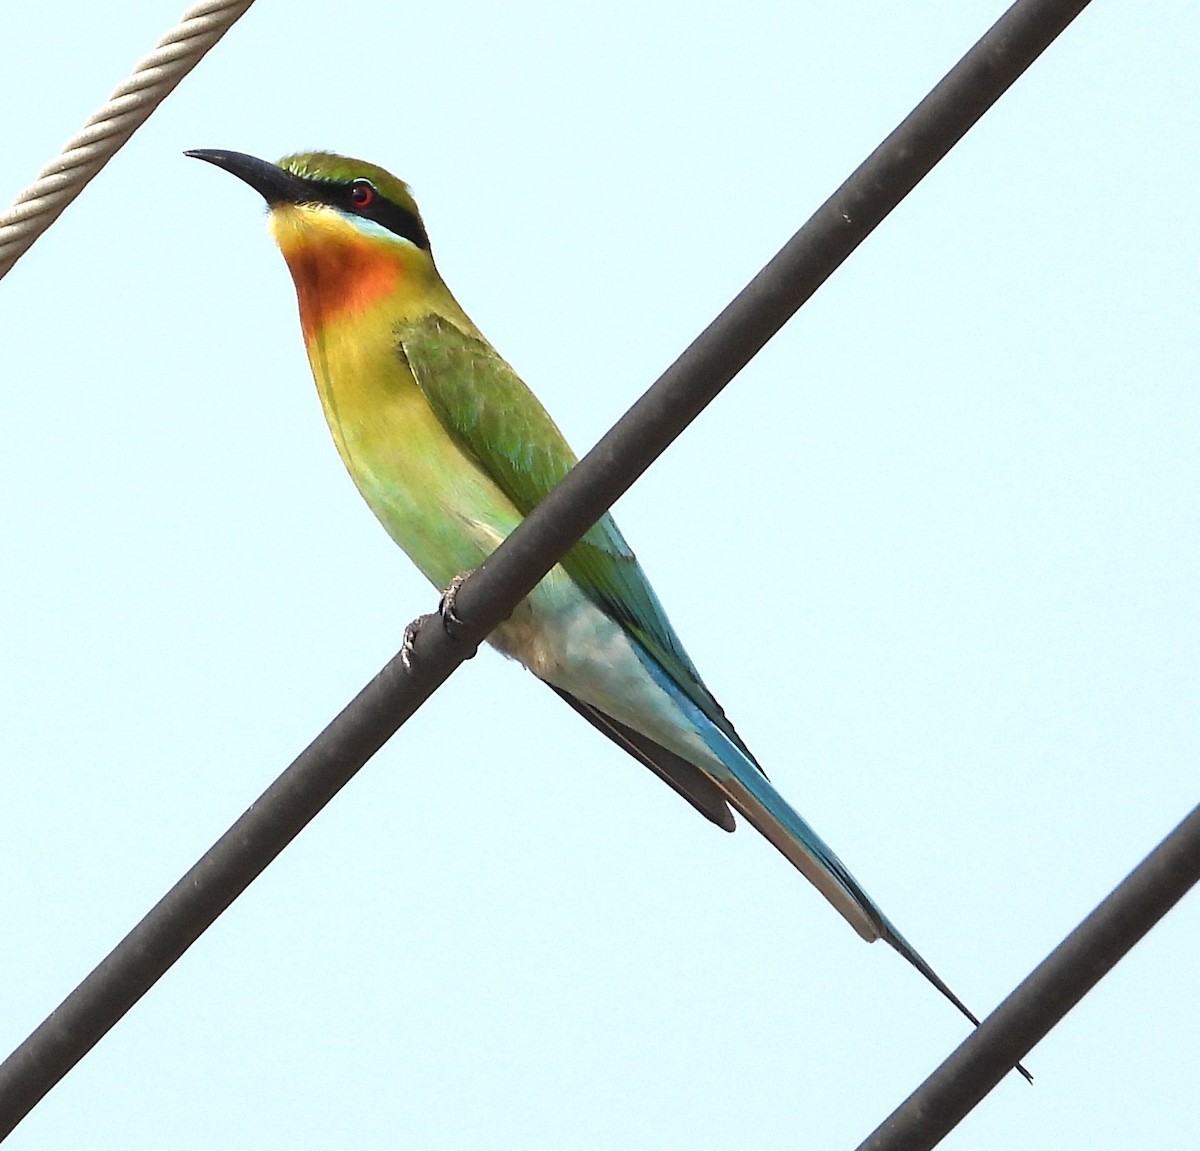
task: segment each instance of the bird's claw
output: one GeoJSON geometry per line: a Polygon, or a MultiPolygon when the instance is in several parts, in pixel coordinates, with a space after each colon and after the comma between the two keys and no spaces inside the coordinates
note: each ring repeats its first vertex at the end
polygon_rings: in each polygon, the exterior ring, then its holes
{"type": "Polygon", "coordinates": [[[430,614],[425,614],[410,622],[406,627],[404,632],[400,654],[402,665],[409,674],[413,673],[416,654],[416,639],[419,631],[426,621],[434,617],[430,614]]]}
{"type": "Polygon", "coordinates": [[[438,612],[441,617],[444,629],[451,638],[459,639],[466,626],[454,609],[457,595],[462,585],[470,573],[462,572],[455,576],[441,595],[438,612]]]}
{"type": "MultiPolygon", "coordinates": [[[[447,635],[456,640],[461,639],[466,626],[463,620],[456,614],[454,607],[456,595],[470,572],[463,572],[456,576],[442,593],[436,615],[447,635]]],[[[416,639],[421,628],[436,617],[432,612],[418,617],[407,625],[404,632],[400,654],[402,665],[408,673],[413,673],[416,659],[416,639]]]]}

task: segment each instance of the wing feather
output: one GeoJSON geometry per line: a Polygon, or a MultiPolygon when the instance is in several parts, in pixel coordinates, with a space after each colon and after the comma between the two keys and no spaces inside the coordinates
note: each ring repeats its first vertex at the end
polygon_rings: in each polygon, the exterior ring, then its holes
{"type": "MultiPolygon", "coordinates": [[[[442,426],[523,513],[527,515],[572,468],[578,460],[548,413],[516,373],[485,340],[436,314],[401,323],[396,332],[398,352],[404,357],[417,384],[442,426]]],[[[561,564],[589,599],[622,623],[629,634],[741,752],[758,765],[697,672],[636,559],[610,515],[604,515],[566,555],[561,564]]]]}
{"type": "Polygon", "coordinates": [[[735,822],[724,792],[703,772],[691,763],[589,704],[552,685],[547,685],[598,730],[658,776],[709,820],[725,831],[732,832],[735,828],[735,822]]]}

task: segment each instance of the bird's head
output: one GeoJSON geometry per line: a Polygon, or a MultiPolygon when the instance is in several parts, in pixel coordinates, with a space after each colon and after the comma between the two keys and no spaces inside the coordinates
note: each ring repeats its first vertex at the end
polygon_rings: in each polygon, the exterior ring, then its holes
{"type": "Polygon", "coordinates": [[[310,337],[334,318],[382,304],[403,308],[406,299],[417,299],[440,286],[427,235],[416,204],[406,184],[376,165],[330,153],[294,154],[274,163],[238,152],[201,149],[185,154],[207,161],[239,177],[263,196],[269,209],[270,229],[288,264],[296,286],[305,334],[310,337]]]}

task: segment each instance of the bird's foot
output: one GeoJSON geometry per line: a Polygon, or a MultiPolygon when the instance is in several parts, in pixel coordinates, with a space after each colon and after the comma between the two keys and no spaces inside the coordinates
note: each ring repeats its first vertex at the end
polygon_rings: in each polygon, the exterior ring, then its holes
{"type": "Polygon", "coordinates": [[[441,595],[438,612],[441,617],[444,629],[453,639],[459,639],[466,626],[454,610],[457,596],[462,585],[471,573],[466,571],[455,576],[441,595]]]}
{"type": "Polygon", "coordinates": [[[411,621],[406,627],[404,632],[400,654],[402,664],[408,673],[413,674],[416,657],[416,638],[422,626],[428,621],[434,618],[433,613],[422,615],[411,621]]]}
{"type": "Polygon", "coordinates": [[[402,663],[406,671],[413,672],[416,659],[416,642],[418,633],[426,623],[439,618],[445,633],[455,640],[460,640],[466,626],[454,609],[457,594],[470,572],[463,572],[455,577],[441,595],[437,613],[431,613],[420,616],[407,625],[404,632],[400,654],[402,663]]]}

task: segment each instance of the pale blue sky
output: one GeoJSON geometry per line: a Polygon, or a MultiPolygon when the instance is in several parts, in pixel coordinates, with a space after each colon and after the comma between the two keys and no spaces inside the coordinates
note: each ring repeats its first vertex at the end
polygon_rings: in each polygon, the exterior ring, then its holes
{"type": "MultiPolygon", "coordinates": [[[[1002,11],[1000,3],[822,4],[671,5],[419,4],[257,4],[0,286],[5,448],[0,457],[0,795],[0,1047],[20,1042],[397,648],[405,623],[436,599],[360,503],[329,442],[301,346],[291,285],[252,191],[181,151],[220,146],[271,157],[316,146],[374,159],[414,185],[444,274],[477,323],[538,392],[578,448],[587,448],[1002,11]]],[[[616,508],[697,664],[776,783],[829,840],[898,925],[977,1012],[989,1010],[1196,803],[1200,752],[1196,328],[1200,22],[1192,5],[1094,4],[616,508]]],[[[488,653],[466,666],[15,1133],[12,1148],[834,1148],[855,1146],[966,1033],[957,1013],[885,946],[869,947],[751,830],[724,837],[519,669],[488,653]]],[[[1200,898],[1183,903],[1028,1059],[1036,1087],[1010,1078],[944,1144],[952,1149],[1186,1147],[1200,1124],[1200,898]]],[[[9,201],[179,15],[179,0],[14,5],[0,47],[0,200],[9,201]]]]}

